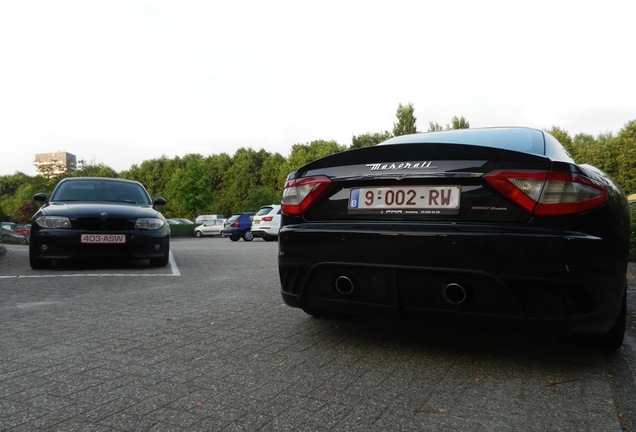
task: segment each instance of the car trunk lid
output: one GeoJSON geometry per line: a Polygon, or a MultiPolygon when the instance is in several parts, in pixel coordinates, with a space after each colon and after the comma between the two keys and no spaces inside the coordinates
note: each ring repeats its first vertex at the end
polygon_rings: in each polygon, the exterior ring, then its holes
{"type": "Polygon", "coordinates": [[[456,144],[408,144],[382,145],[339,153],[317,160],[289,175],[288,182],[302,182],[312,178],[328,179],[319,198],[299,214],[305,222],[340,221],[388,221],[395,220],[465,222],[503,222],[520,223],[530,220],[532,212],[516,203],[491,184],[487,179],[490,173],[548,173],[553,163],[545,156],[482,146],[475,146],[456,144]]]}

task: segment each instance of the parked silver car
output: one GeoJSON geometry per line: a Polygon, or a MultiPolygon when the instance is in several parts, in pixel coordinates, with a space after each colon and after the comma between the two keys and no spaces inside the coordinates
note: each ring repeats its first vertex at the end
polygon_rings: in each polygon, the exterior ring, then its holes
{"type": "Polygon", "coordinates": [[[205,236],[220,236],[225,223],[227,219],[212,219],[207,221],[201,225],[195,227],[194,231],[194,235],[198,238],[205,236]]]}

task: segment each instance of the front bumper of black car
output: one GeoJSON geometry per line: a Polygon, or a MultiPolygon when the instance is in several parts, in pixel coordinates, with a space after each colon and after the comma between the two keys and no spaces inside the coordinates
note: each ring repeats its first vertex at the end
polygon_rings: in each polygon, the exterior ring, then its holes
{"type": "Polygon", "coordinates": [[[160,258],[169,252],[169,236],[167,230],[142,230],[121,232],[125,237],[125,243],[82,243],[81,238],[82,233],[78,231],[57,229],[58,230],[39,230],[36,235],[32,236],[30,245],[32,257],[38,259],[54,260],[81,259],[145,259],[160,258]]]}

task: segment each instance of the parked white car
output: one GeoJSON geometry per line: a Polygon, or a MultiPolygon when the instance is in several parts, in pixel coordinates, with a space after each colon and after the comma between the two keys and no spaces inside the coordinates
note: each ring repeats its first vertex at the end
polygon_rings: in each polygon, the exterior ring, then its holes
{"type": "Polygon", "coordinates": [[[220,236],[225,223],[227,219],[211,219],[198,226],[194,230],[194,235],[198,238],[205,236],[220,236]]]}
{"type": "Polygon", "coordinates": [[[253,218],[251,231],[255,238],[262,238],[267,241],[277,240],[281,222],[281,205],[272,204],[261,207],[260,209],[253,218]]]}

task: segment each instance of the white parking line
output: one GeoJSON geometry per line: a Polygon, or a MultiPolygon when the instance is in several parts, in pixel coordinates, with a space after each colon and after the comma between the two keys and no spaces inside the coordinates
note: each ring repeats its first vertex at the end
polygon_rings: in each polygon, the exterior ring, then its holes
{"type": "Polygon", "coordinates": [[[22,275],[8,275],[0,276],[0,279],[19,278],[57,278],[80,277],[148,277],[169,277],[182,276],[172,253],[170,251],[169,261],[171,272],[169,273],[75,273],[53,274],[22,275]]]}

